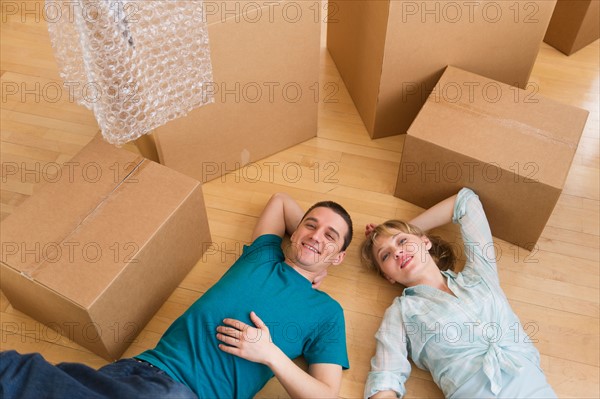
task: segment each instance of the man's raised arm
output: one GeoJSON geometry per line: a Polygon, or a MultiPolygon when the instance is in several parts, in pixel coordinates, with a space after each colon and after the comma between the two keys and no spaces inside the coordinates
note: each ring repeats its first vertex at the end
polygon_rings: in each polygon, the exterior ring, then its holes
{"type": "Polygon", "coordinates": [[[253,232],[252,241],[262,235],[269,234],[273,234],[282,237],[287,233],[291,235],[295,230],[300,222],[304,213],[299,205],[288,194],[282,193],[276,193],[270,199],[263,210],[256,224],[253,232]]]}

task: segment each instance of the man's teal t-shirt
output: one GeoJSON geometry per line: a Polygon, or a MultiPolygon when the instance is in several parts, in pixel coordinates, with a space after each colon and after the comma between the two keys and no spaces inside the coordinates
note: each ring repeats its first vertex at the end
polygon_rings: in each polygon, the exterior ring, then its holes
{"type": "Polygon", "coordinates": [[[268,367],[222,352],[218,347],[219,342],[216,338],[216,328],[226,318],[234,318],[253,326],[248,316],[253,310],[269,328],[273,341],[288,357],[293,358],[303,355],[308,363],[331,363],[340,365],[345,369],[349,367],[346,346],[344,317],[341,306],[327,294],[312,288],[312,283],[285,263],[281,245],[282,239],[275,235],[264,235],[259,237],[249,246],[245,246],[242,255],[216,284],[203,295],[179,318],[170,326],[154,349],[145,352],[135,357],[149,362],[167,372],[172,378],[187,385],[201,398],[251,398],[274,376],[268,367]]]}

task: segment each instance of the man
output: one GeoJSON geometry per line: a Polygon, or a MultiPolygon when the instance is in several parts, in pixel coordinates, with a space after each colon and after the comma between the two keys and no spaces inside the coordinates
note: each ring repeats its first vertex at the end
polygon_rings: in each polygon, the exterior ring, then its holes
{"type": "Polygon", "coordinates": [[[325,275],[329,266],[340,264],[352,237],[352,224],[349,214],[339,205],[332,202],[320,202],[311,207],[304,216],[298,204],[286,194],[275,194],[268,202],[255,227],[251,245],[245,247],[242,255],[217,283],[200,298],[168,329],[154,349],[145,352],[132,359],[124,359],[96,371],[84,365],[63,363],[53,367],[38,355],[20,355],[15,352],[4,352],[0,358],[0,386],[5,398],[22,395],[26,397],[62,397],[111,398],[124,397],[233,398],[254,396],[272,376],[276,376],[291,397],[314,398],[338,397],[343,369],[348,367],[343,313],[339,304],[326,294],[315,289],[325,275]],[[290,359],[304,355],[309,365],[307,373],[290,359]],[[281,243],[286,232],[290,234],[290,245],[282,250],[281,243]]]}

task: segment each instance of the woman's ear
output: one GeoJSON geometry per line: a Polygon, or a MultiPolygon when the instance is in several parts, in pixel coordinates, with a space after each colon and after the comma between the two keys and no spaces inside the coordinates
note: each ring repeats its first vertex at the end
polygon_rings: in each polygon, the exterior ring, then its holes
{"type": "Polygon", "coordinates": [[[429,251],[432,247],[432,243],[426,235],[421,236],[421,238],[424,244],[425,242],[426,250],[429,251]]]}

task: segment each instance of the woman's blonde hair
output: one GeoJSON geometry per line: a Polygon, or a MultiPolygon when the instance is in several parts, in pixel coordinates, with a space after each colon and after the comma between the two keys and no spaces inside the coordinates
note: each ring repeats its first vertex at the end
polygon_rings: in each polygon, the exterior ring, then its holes
{"type": "MultiPolygon", "coordinates": [[[[360,247],[361,261],[368,269],[376,271],[379,275],[383,276],[383,272],[374,255],[373,248],[376,240],[379,236],[388,237],[394,235],[399,231],[408,234],[416,235],[420,237],[426,235],[421,229],[404,221],[396,220],[389,220],[377,226],[363,242],[360,247]]],[[[451,245],[439,237],[427,235],[432,245],[429,253],[440,270],[453,270],[456,259],[454,252],[451,245]]]]}

